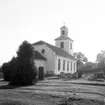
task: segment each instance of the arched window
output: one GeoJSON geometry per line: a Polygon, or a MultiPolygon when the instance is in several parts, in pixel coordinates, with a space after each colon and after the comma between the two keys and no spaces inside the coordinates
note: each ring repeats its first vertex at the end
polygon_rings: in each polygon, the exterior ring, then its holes
{"type": "Polygon", "coordinates": [[[64,48],[64,42],[61,42],[61,48],[64,48]]]}
{"type": "Polygon", "coordinates": [[[72,43],[70,43],[70,49],[72,49],[72,43]]]}
{"type": "Polygon", "coordinates": [[[74,63],[74,72],[75,70],[75,61],[74,63]]]}
{"type": "Polygon", "coordinates": [[[67,71],[69,71],[69,60],[67,63],[67,71]]]}
{"type": "Polygon", "coordinates": [[[71,72],[72,70],[72,61],[71,63],[71,72]]]}
{"type": "Polygon", "coordinates": [[[60,59],[58,59],[58,70],[60,70],[60,59]]]}
{"type": "Polygon", "coordinates": [[[63,60],[63,70],[65,70],[65,60],[63,60]]]}

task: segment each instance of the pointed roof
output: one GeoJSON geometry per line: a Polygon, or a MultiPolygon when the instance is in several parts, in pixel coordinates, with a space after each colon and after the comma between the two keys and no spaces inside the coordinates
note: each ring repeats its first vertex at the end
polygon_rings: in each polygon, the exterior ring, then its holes
{"type": "Polygon", "coordinates": [[[64,24],[60,29],[62,30],[60,31],[65,30],[65,33],[67,34],[63,35],[61,34],[60,36],[55,39],[56,40],[71,40],[73,43],[73,40],[72,39],[68,37],[68,29],[64,24]]]}
{"type": "Polygon", "coordinates": [[[68,40],[74,41],[72,39],[67,36],[60,36],[55,39],[56,40],[65,40],[70,39],[68,40]]]}
{"type": "Polygon", "coordinates": [[[76,59],[71,55],[65,51],[60,48],[57,47],[47,43],[43,41],[38,41],[38,42],[31,44],[34,45],[40,45],[44,44],[53,50],[57,55],[62,56],[66,58],[68,58],[76,61],[76,59]]]}
{"type": "Polygon", "coordinates": [[[68,29],[64,24],[60,29],[64,28],[68,29]]]}
{"type": "Polygon", "coordinates": [[[35,50],[34,52],[34,56],[35,60],[48,60],[46,58],[42,56],[39,52],[35,50]]]}

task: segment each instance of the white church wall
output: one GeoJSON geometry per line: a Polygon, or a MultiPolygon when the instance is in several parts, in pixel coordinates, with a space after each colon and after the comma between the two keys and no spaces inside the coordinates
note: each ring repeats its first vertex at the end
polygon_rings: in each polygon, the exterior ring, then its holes
{"type": "Polygon", "coordinates": [[[62,43],[60,42],[64,42],[64,50],[70,54],[73,55],[73,42],[72,41],[68,39],[69,40],[57,40],[55,43],[56,47],[57,47],[61,48],[60,44],[62,43]],[[72,49],[70,49],[70,43],[72,43],[72,49]]]}
{"type": "Polygon", "coordinates": [[[61,56],[58,56],[57,54],[56,59],[56,67],[55,74],[60,74],[60,72],[69,73],[73,74],[74,73],[77,71],[76,66],[76,61],[72,60],[69,59],[61,56]],[[60,58],[60,70],[58,70],[58,61],[60,58]],[[63,60],[65,60],[65,70],[63,70],[63,60]],[[69,70],[67,70],[67,63],[69,60],[69,70]],[[71,61],[72,63],[72,70],[71,67],[71,61]],[[74,64],[75,62],[75,66],[74,68],[74,64]]]}
{"type": "Polygon", "coordinates": [[[53,50],[48,47],[44,44],[42,45],[35,45],[34,48],[41,53],[47,60],[46,61],[46,67],[45,71],[47,74],[48,70],[50,72],[51,71],[52,72],[53,71],[54,73],[55,67],[55,54],[53,50]],[[45,53],[43,55],[42,53],[42,49],[46,50],[45,51],[45,53]]]}
{"type": "Polygon", "coordinates": [[[34,60],[35,65],[37,68],[38,69],[40,67],[44,67],[44,72],[47,72],[45,71],[46,69],[46,61],[44,60],[34,60]]]}

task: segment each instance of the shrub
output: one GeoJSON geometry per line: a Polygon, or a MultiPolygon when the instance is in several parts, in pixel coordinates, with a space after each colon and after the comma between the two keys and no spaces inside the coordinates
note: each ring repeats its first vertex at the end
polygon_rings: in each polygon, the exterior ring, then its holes
{"type": "Polygon", "coordinates": [[[64,79],[68,79],[68,78],[64,72],[62,72],[59,74],[59,78],[64,79]]]}
{"type": "Polygon", "coordinates": [[[1,68],[2,69],[3,77],[5,81],[10,81],[10,77],[13,70],[16,69],[17,65],[16,67],[17,62],[17,58],[13,57],[11,61],[8,62],[3,64],[1,68]]]}
{"type": "Polygon", "coordinates": [[[34,67],[32,63],[31,65],[29,61],[28,63],[27,63],[23,65],[19,65],[17,69],[12,72],[10,82],[11,85],[31,85],[35,83],[37,78],[36,79],[37,75],[37,74],[36,70],[37,71],[36,67],[34,67]]]}
{"type": "Polygon", "coordinates": [[[20,44],[19,50],[17,52],[18,57],[17,58],[17,69],[14,70],[11,75],[10,82],[11,85],[31,85],[35,83],[36,81],[37,74],[37,70],[34,63],[34,50],[31,44],[30,44],[26,41],[25,40],[22,44],[21,46],[20,44]]]}
{"type": "Polygon", "coordinates": [[[96,77],[99,78],[104,78],[104,73],[96,73],[96,77]]]}
{"type": "Polygon", "coordinates": [[[70,73],[69,73],[64,74],[68,77],[67,78],[71,79],[72,78],[72,74],[70,73]]]}
{"type": "Polygon", "coordinates": [[[3,73],[3,77],[5,81],[9,81],[10,77],[10,71],[8,69],[8,63],[4,63],[1,68],[3,73]]]}

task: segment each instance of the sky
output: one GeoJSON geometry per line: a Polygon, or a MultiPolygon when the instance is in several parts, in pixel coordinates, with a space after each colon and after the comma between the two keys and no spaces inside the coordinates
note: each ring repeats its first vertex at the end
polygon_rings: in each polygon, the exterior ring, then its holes
{"type": "Polygon", "coordinates": [[[14,56],[16,56],[16,51],[17,51],[20,44],[25,40],[29,41],[30,43],[34,43],[40,40],[42,40],[53,45],[55,45],[55,43],[54,39],[60,36],[60,28],[65,24],[69,31],[68,34],[69,37],[74,40],[74,49],[73,47],[74,52],[82,52],[87,57],[89,61],[95,62],[96,60],[96,56],[101,50],[105,50],[105,37],[104,39],[105,33],[105,0],[0,0],[0,65],[5,62],[7,62],[14,56]]]}

